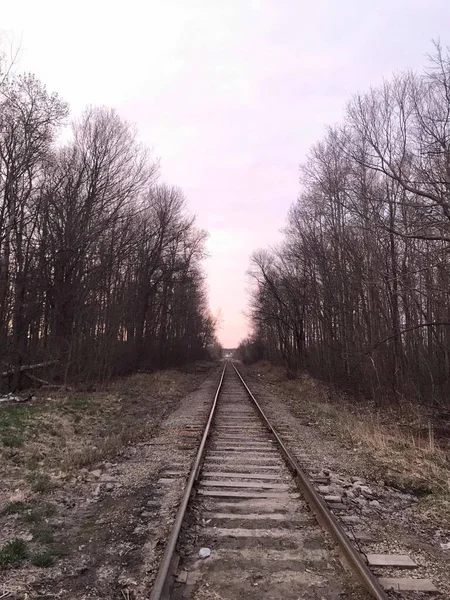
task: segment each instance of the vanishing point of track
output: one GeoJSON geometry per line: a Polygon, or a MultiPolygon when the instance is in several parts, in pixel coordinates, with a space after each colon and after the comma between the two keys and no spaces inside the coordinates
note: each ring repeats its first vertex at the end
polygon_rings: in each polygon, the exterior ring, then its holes
{"type": "MultiPolygon", "coordinates": [[[[226,591],[227,597],[246,597],[271,598],[276,596],[273,588],[244,590],[249,571],[253,577],[251,585],[258,587],[259,571],[267,576],[268,563],[277,565],[269,578],[277,588],[276,597],[297,598],[307,589],[311,590],[307,597],[316,597],[312,592],[315,582],[310,569],[301,567],[326,550],[315,545],[317,523],[311,523],[312,512],[317,522],[330,534],[354,575],[373,599],[386,600],[388,596],[356,547],[352,545],[343,528],[315,488],[313,483],[294,457],[269,421],[233,363],[226,362],[224,366],[202,437],[149,600],[171,597],[176,567],[176,548],[183,522],[192,503],[201,503],[199,510],[204,514],[204,538],[212,537],[213,554],[218,554],[219,562],[209,559],[201,565],[202,579],[206,584],[226,591]],[[283,578],[283,568],[288,568],[283,578]]],[[[172,597],[184,598],[183,594],[175,593],[172,597]]],[[[333,572],[326,574],[333,581],[333,572]]]]}

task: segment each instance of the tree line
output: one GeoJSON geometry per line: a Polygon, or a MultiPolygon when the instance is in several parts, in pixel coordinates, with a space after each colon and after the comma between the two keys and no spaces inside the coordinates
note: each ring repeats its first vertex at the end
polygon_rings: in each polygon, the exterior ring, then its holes
{"type": "Polygon", "coordinates": [[[205,356],[206,349],[215,341],[214,321],[209,314],[201,263],[205,253],[206,233],[198,229],[180,190],[157,182],[158,164],[138,141],[136,130],[112,109],[91,107],[68,126],[69,108],[56,93],[50,93],[34,75],[11,75],[3,61],[0,71],[0,359],[13,387],[17,387],[25,364],[53,362],[53,375],[62,379],[70,377],[97,378],[130,371],[175,365],[205,356]]]}
{"type": "Polygon", "coordinates": [[[252,337],[241,344],[240,353],[246,359],[264,358],[284,362],[290,370],[307,369],[315,376],[376,398],[409,399],[428,404],[449,405],[450,379],[450,51],[436,44],[425,69],[421,73],[408,72],[395,75],[381,86],[355,96],[348,104],[342,123],[327,129],[324,139],[314,145],[301,169],[301,193],[289,212],[283,242],[278,248],[258,252],[252,257],[251,276],[254,283],[251,304],[252,337]]]}

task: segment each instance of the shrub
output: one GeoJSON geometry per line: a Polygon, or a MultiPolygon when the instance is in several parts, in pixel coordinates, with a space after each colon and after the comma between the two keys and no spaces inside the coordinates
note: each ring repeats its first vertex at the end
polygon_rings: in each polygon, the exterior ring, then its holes
{"type": "Polygon", "coordinates": [[[28,555],[28,551],[27,546],[25,541],[19,538],[15,538],[5,544],[0,550],[0,568],[4,568],[8,566],[15,566],[19,564],[22,560],[26,559],[28,555]]]}
{"type": "Polygon", "coordinates": [[[39,493],[46,493],[50,491],[53,487],[53,485],[50,478],[47,474],[36,471],[32,472],[28,475],[28,480],[30,484],[33,491],[39,493]]]}
{"type": "Polygon", "coordinates": [[[35,566],[45,568],[52,566],[54,559],[52,554],[48,551],[44,551],[42,552],[36,553],[31,556],[31,563],[35,566]]]}
{"type": "Polygon", "coordinates": [[[5,447],[13,448],[17,448],[22,447],[24,443],[24,439],[23,438],[16,435],[8,434],[10,435],[3,435],[1,439],[2,439],[2,442],[5,447]]]}

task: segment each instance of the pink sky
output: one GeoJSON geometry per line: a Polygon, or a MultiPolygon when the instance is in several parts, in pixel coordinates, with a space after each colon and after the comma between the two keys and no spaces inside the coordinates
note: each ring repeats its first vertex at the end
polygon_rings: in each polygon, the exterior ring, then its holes
{"type": "Polygon", "coordinates": [[[225,347],[233,347],[249,332],[244,313],[247,303],[249,257],[254,250],[278,242],[288,208],[299,193],[298,167],[311,145],[322,136],[326,125],[338,121],[351,94],[377,84],[396,70],[423,66],[433,38],[448,44],[449,0],[380,0],[371,3],[358,0],[317,0],[311,3],[300,0],[150,0],[119,2],[100,0],[69,2],[45,0],[1,0],[2,27],[6,38],[21,46],[19,69],[30,70],[70,102],[75,115],[87,104],[115,105],[123,117],[137,124],[143,142],[152,147],[161,161],[161,179],[182,188],[200,226],[209,231],[209,257],[205,263],[212,313],[221,315],[220,339],[225,347]]]}

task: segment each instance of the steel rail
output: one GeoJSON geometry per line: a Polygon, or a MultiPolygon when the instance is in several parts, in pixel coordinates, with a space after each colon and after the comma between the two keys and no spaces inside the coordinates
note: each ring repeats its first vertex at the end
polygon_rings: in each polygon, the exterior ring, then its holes
{"type": "Polygon", "coordinates": [[[319,523],[329,532],[339,547],[354,574],[367,591],[377,600],[388,600],[388,597],[377,579],[370,571],[357,550],[353,546],[342,527],[319,494],[314,488],[307,475],[298,462],[288,449],[279,435],[268,419],[263,410],[242,377],[235,365],[231,363],[241,382],[258,410],[263,421],[275,438],[287,465],[294,476],[298,488],[310,507],[319,523]]]}
{"type": "Polygon", "coordinates": [[[225,362],[206,425],[203,434],[200,445],[195,458],[181,501],[163,556],[150,596],[150,600],[159,600],[162,596],[179,535],[193,487],[199,473],[209,432],[219,396],[228,362],[225,362]]]}

